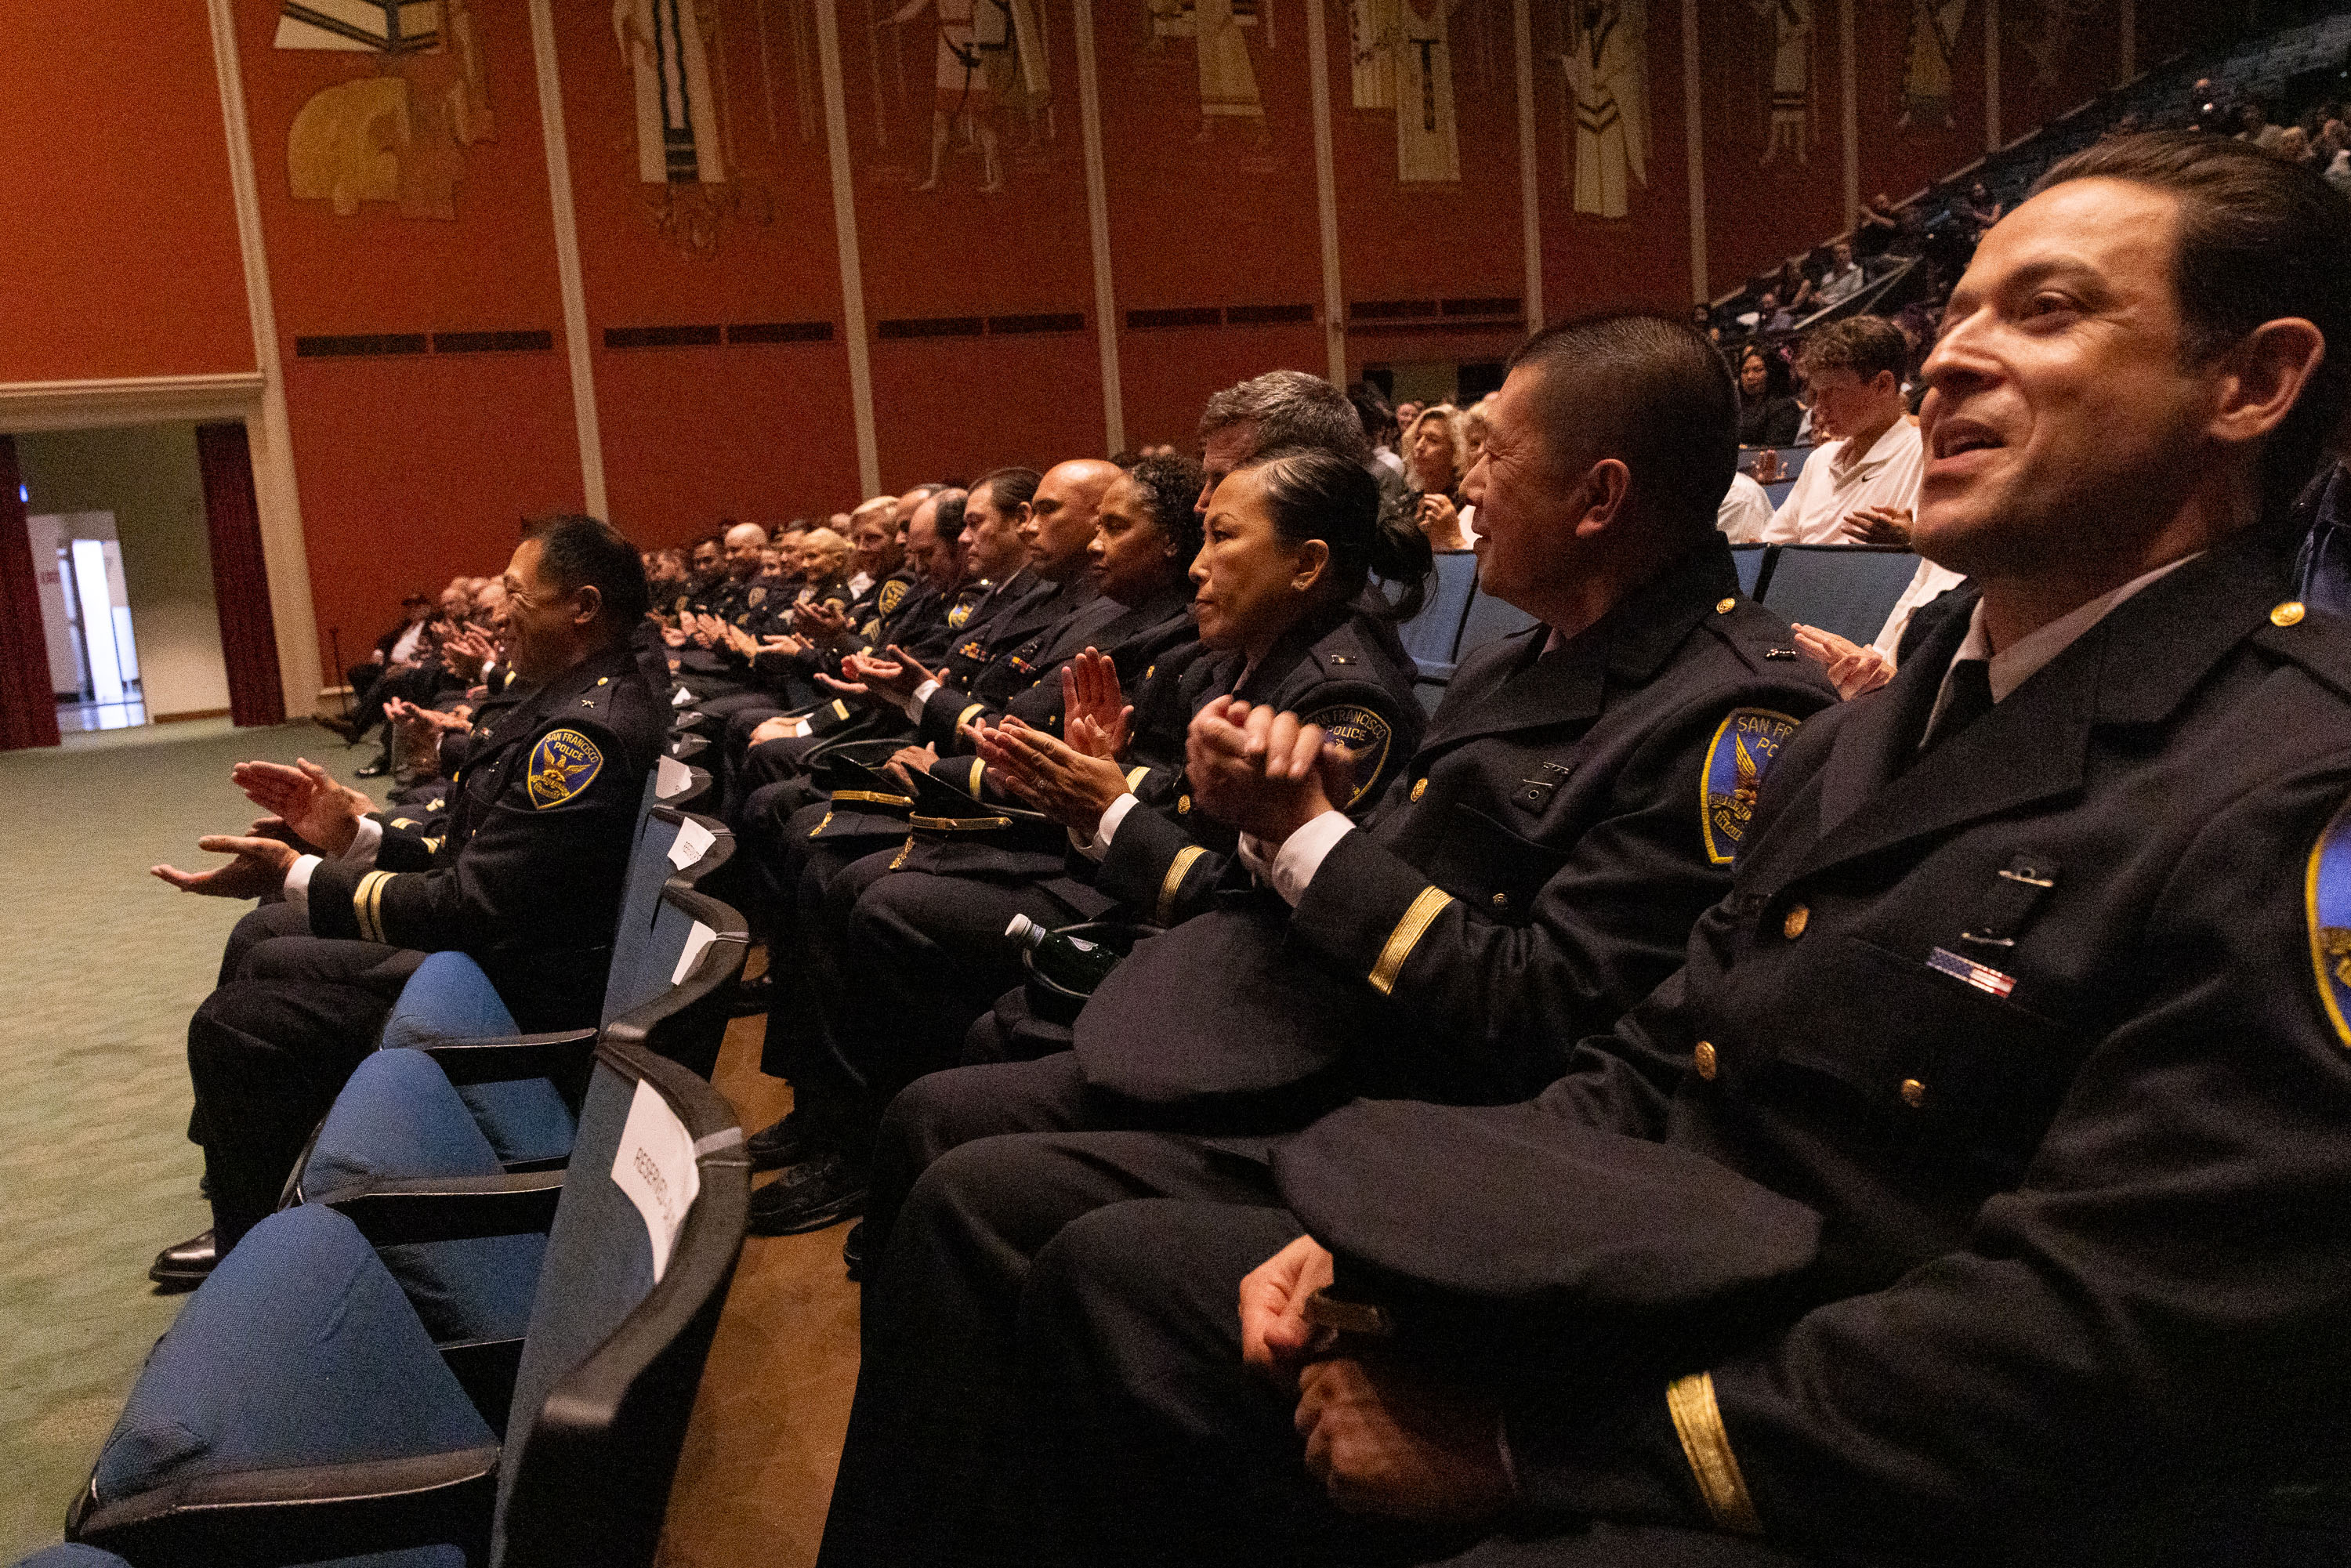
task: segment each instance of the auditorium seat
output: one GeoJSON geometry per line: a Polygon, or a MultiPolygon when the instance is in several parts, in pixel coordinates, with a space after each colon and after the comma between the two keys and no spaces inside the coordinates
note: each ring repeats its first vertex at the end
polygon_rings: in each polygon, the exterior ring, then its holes
{"type": "Polygon", "coordinates": [[[1533,616],[1494,596],[1481,592],[1474,597],[1465,618],[1456,658],[1462,661],[1489,643],[1520,632],[1535,623],[1533,616]]]}
{"type": "Polygon", "coordinates": [[[1916,571],[1917,558],[1905,549],[1874,546],[1784,545],[1776,547],[1760,598],[1789,622],[1818,627],[1865,645],[1874,641],[1916,571]]]}
{"type": "MultiPolygon", "coordinates": [[[[557,1198],[510,1400],[483,1406],[454,1371],[375,1248],[417,1238],[416,1210],[380,1197],[280,1211],[256,1228],[191,1298],[149,1360],[68,1520],[68,1537],[150,1568],[183,1563],[312,1564],[364,1555],[372,1568],[652,1563],[697,1384],[744,1235],[750,1172],[732,1109],[695,1074],[648,1051],[611,1040],[599,1048],[580,1120],[579,1153],[557,1198]]],[[[516,1210],[435,1208],[430,1218],[459,1235],[509,1233],[516,1210]]]]}
{"type": "Polygon", "coordinates": [[[667,744],[667,755],[682,762],[691,762],[709,747],[709,740],[699,734],[672,732],[667,744]]]}
{"type": "Polygon", "coordinates": [[[1418,613],[1395,627],[1400,640],[1422,674],[1437,680],[1450,679],[1464,622],[1476,590],[1479,559],[1474,550],[1437,551],[1426,599],[1418,613]]]}
{"type": "Polygon", "coordinates": [[[1761,598],[1760,583],[1766,567],[1771,547],[1761,544],[1740,544],[1731,547],[1734,561],[1742,592],[1754,599],[1761,598]]]}

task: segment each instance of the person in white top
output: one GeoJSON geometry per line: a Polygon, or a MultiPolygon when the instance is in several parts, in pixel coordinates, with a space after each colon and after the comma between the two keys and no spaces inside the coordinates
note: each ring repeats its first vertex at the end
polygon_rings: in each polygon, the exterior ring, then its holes
{"type": "Polygon", "coordinates": [[[1855,260],[1852,245],[1840,240],[1833,247],[1833,261],[1822,277],[1816,297],[1823,305],[1839,304],[1859,293],[1866,282],[1865,275],[1855,260]]]}
{"type": "Polygon", "coordinates": [[[1760,543],[1773,514],[1767,491],[1753,478],[1745,473],[1735,473],[1718,510],[1717,526],[1732,545],[1760,543]]]}
{"type": "Polygon", "coordinates": [[[1923,462],[1918,429],[1906,418],[1901,386],[1907,349],[1899,329],[1884,318],[1864,315],[1823,326],[1808,339],[1797,361],[1813,393],[1813,427],[1826,442],[1815,452],[1761,535],[1764,542],[1802,544],[1881,542],[1873,524],[1885,525],[1886,513],[1914,509],[1923,462]]]}

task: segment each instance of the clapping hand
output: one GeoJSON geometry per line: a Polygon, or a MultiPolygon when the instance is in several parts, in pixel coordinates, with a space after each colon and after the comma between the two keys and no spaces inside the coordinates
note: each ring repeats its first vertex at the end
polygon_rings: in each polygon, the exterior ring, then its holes
{"type": "MultiPolygon", "coordinates": [[[[330,855],[340,854],[351,844],[360,819],[374,806],[367,797],[335,781],[323,768],[304,758],[292,767],[261,760],[238,764],[231,778],[254,803],[271,814],[304,841],[330,855]]],[[[213,847],[207,840],[201,847],[213,847]]]]}
{"type": "Polygon", "coordinates": [[[1792,628],[1797,647],[1823,666],[1842,699],[1850,700],[1885,685],[1894,674],[1895,664],[1874,648],[1857,644],[1841,636],[1819,628],[1798,624],[1792,628]]]}
{"type": "Polygon", "coordinates": [[[274,838],[209,834],[198,840],[199,850],[235,856],[229,862],[204,872],[187,873],[168,865],[152,866],[150,873],[185,892],[231,898],[255,898],[280,891],[287,876],[299,857],[292,846],[274,838]]]}
{"type": "Polygon", "coordinates": [[[895,776],[912,791],[911,775],[913,771],[928,771],[939,759],[935,747],[926,745],[904,747],[891,756],[883,770],[895,776]]]}
{"type": "Polygon", "coordinates": [[[1844,538],[1855,543],[1909,548],[1911,537],[1912,512],[1907,507],[1874,507],[1855,511],[1844,519],[1841,531],[1844,538]]]}
{"type": "Polygon", "coordinates": [[[1123,758],[1129,742],[1133,706],[1125,705],[1114,661],[1091,646],[1063,666],[1061,675],[1066,736],[1070,744],[1088,755],[1113,762],[1123,758]]]}
{"type": "Polygon", "coordinates": [[[1057,737],[1008,716],[998,727],[970,727],[975,747],[1005,788],[1058,823],[1089,835],[1094,831],[1104,811],[1128,790],[1124,776],[1115,761],[1079,750],[1057,737]]]}
{"type": "Polygon", "coordinates": [[[1204,810],[1270,844],[1279,845],[1301,826],[1334,808],[1333,799],[1352,799],[1352,754],[1331,741],[1322,729],[1289,713],[1228,697],[1211,701],[1196,715],[1186,734],[1187,772],[1196,800],[1204,810]]]}
{"type": "Polygon", "coordinates": [[[850,623],[847,610],[829,601],[812,600],[798,608],[793,622],[795,632],[809,642],[830,643],[837,642],[846,635],[850,623]]]}

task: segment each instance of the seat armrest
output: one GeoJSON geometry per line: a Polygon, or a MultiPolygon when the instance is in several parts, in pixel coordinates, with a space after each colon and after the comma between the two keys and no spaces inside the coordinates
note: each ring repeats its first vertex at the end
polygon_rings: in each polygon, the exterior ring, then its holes
{"type": "Polygon", "coordinates": [[[390,1180],[341,1189],[310,1199],[350,1218],[370,1244],[375,1248],[546,1232],[551,1227],[566,1174],[559,1170],[519,1175],[390,1180]]]}
{"type": "Polygon", "coordinates": [[[598,1031],[590,1028],[571,1030],[448,1041],[412,1048],[423,1051],[441,1067],[453,1085],[549,1077],[560,1084],[583,1082],[590,1065],[598,1031]]]}

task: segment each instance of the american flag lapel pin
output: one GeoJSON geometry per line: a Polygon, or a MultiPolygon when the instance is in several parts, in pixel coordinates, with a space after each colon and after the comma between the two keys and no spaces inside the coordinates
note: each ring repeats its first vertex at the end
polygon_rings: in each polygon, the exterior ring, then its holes
{"type": "Polygon", "coordinates": [[[1929,967],[1946,974],[1996,998],[2006,998],[2014,988],[2016,981],[2013,977],[1944,948],[1938,946],[1931,950],[1927,961],[1929,967]]]}

